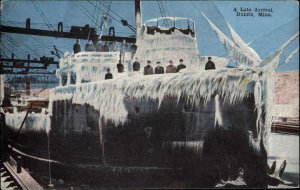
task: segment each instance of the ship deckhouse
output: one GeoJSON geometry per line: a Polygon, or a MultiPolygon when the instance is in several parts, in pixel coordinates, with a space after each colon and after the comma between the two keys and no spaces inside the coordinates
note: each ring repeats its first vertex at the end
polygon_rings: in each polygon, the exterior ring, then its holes
{"type": "Polygon", "coordinates": [[[183,59],[185,64],[190,69],[200,67],[200,58],[198,52],[195,33],[195,23],[191,19],[178,17],[162,17],[149,20],[138,30],[136,44],[138,48],[134,57],[132,57],[131,52],[125,52],[125,58],[123,64],[125,69],[123,73],[117,73],[117,64],[120,58],[120,51],[114,52],[99,52],[95,51],[89,52],[80,52],[76,54],[72,53],[65,53],[64,57],[60,59],[59,68],[56,73],[56,74],[59,79],[60,86],[73,85],[88,82],[103,80],[108,68],[110,69],[114,77],[114,79],[130,75],[132,74],[132,64],[137,57],[141,67],[140,71],[134,73],[137,74],[143,75],[143,68],[148,60],[152,61],[152,66],[155,67],[157,61],[161,62],[161,66],[165,67],[169,64],[169,60],[173,61],[175,66],[179,64],[179,59],[183,59]],[[167,28],[164,23],[169,23],[167,28]]]}

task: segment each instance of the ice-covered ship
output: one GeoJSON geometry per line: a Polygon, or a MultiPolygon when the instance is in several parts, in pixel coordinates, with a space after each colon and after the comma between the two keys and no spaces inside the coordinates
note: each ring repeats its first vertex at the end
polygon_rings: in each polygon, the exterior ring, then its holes
{"type": "MultiPolygon", "coordinates": [[[[93,52],[67,53],[60,60],[59,68],[56,72],[60,85],[51,90],[48,110],[41,113],[5,113],[5,119],[12,155],[23,155],[23,165],[37,176],[46,176],[53,180],[63,179],[65,183],[107,187],[215,187],[227,181],[231,181],[233,185],[248,187],[267,187],[268,182],[267,149],[271,123],[272,97],[274,85],[272,66],[276,65],[280,52],[284,46],[265,61],[259,61],[250,52],[248,57],[242,53],[239,55],[247,64],[239,68],[220,67],[215,70],[204,70],[204,62],[198,54],[194,22],[186,18],[156,18],[148,21],[141,26],[139,5],[136,14],[137,33],[136,38],[137,50],[135,56],[139,58],[142,70],[136,72],[132,71],[132,60],[129,54],[125,55],[125,71],[118,74],[116,65],[120,59],[119,52],[93,52]],[[143,69],[148,59],[155,63],[159,60],[165,68],[170,60],[177,61],[182,58],[187,68],[175,73],[144,75],[143,69]],[[159,25],[161,19],[168,19],[174,24],[169,29],[159,25]],[[113,80],[103,80],[107,68],[111,69],[113,80]],[[184,22],[186,27],[178,27],[178,22],[184,22]],[[23,120],[24,124],[19,128],[23,120]]],[[[234,53],[235,48],[212,23],[208,20],[224,44],[234,53]]],[[[243,48],[239,47],[238,51],[243,52],[243,48]]]]}

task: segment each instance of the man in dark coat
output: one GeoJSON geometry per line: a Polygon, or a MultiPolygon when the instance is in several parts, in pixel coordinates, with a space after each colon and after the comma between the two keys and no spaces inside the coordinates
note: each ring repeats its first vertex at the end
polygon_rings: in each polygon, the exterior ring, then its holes
{"type": "Polygon", "coordinates": [[[119,63],[117,65],[118,73],[120,73],[124,72],[124,66],[121,62],[121,60],[119,60],[119,63]]]}
{"type": "Polygon", "coordinates": [[[101,51],[104,52],[109,52],[109,47],[106,41],[105,43],[102,47],[101,51]]]}
{"type": "Polygon", "coordinates": [[[11,101],[9,97],[10,96],[5,96],[3,100],[2,99],[2,103],[0,107],[12,107],[11,101]]]}
{"type": "Polygon", "coordinates": [[[102,44],[100,40],[98,41],[97,42],[95,46],[95,51],[100,52],[102,51],[102,44]]]}
{"type": "Polygon", "coordinates": [[[164,74],[164,67],[163,67],[159,64],[162,62],[157,62],[158,67],[157,65],[155,68],[155,74],[164,74]]]}
{"type": "Polygon", "coordinates": [[[107,72],[105,75],[105,80],[109,79],[113,79],[113,75],[110,73],[110,69],[108,67],[107,72]]]}
{"type": "Polygon", "coordinates": [[[134,43],[135,44],[131,45],[131,59],[133,59],[136,53],[137,49],[137,45],[134,43]]]}
{"type": "Polygon", "coordinates": [[[183,64],[183,59],[181,59],[178,61],[181,63],[177,66],[176,71],[177,72],[178,72],[182,69],[186,68],[186,65],[183,64]]]}
{"type": "Polygon", "coordinates": [[[205,70],[211,70],[215,69],[215,65],[214,62],[211,61],[211,57],[208,57],[208,61],[205,66],[205,70]]]}
{"type": "Polygon", "coordinates": [[[147,66],[144,67],[144,75],[152,75],[153,73],[153,69],[151,65],[151,61],[149,59],[147,62],[147,66]]]}
{"type": "Polygon", "coordinates": [[[75,45],[74,43],[73,48],[74,54],[81,52],[81,48],[79,42],[80,42],[79,39],[77,39],[75,45]]]}
{"type": "Polygon", "coordinates": [[[86,44],[85,49],[85,51],[90,52],[94,51],[94,45],[91,40],[86,44]]]}
{"type": "Polygon", "coordinates": [[[133,64],[133,71],[139,71],[140,69],[140,63],[138,62],[138,58],[136,58],[135,62],[133,64]]]}
{"type": "Polygon", "coordinates": [[[169,64],[166,68],[166,73],[175,73],[176,72],[176,68],[173,64],[173,61],[171,60],[170,59],[169,64]]]}

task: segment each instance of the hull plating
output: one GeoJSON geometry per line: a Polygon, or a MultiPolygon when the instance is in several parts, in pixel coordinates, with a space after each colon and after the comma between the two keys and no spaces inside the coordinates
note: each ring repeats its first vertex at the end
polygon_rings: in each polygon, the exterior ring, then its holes
{"type": "MultiPolygon", "coordinates": [[[[171,96],[165,96],[160,104],[158,100],[147,98],[124,98],[124,104],[128,114],[126,123],[116,123],[105,118],[91,105],[86,104],[82,105],[72,103],[72,100],[61,100],[53,102],[53,113],[51,119],[51,129],[49,133],[33,131],[22,132],[17,140],[14,131],[10,130],[9,136],[13,142],[19,142],[13,146],[35,157],[48,159],[50,152],[51,159],[58,162],[51,162],[51,174],[54,179],[62,179],[71,183],[82,183],[93,186],[99,184],[106,186],[127,187],[213,187],[222,180],[237,179],[240,170],[244,171],[243,180],[248,187],[266,187],[266,176],[267,157],[262,144],[260,144],[261,149],[252,146],[252,142],[258,134],[256,126],[257,111],[256,113],[254,96],[250,96],[234,104],[228,104],[220,98],[218,102],[214,96],[207,103],[200,99],[199,107],[187,102],[184,97],[179,100],[171,96]],[[155,181],[161,181],[161,183],[152,183],[155,181]]],[[[42,176],[49,176],[48,162],[46,162],[25,156],[24,164],[42,176]]]]}

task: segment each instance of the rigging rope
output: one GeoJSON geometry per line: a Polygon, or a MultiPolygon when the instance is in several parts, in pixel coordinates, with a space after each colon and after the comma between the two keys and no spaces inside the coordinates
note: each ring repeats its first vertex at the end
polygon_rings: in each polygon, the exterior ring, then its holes
{"type": "MultiPolygon", "coordinates": [[[[92,5],[97,7],[97,9],[102,10],[100,11],[105,12],[105,10],[104,10],[98,6],[97,6],[92,2],[90,0],[86,0],[91,4],[92,4],[92,5]]],[[[113,17],[112,15],[108,14],[110,17],[121,24],[122,24],[119,20],[113,17]]],[[[103,5],[100,1],[99,3],[103,5]]]]}
{"type": "MultiPolygon", "coordinates": [[[[23,49],[18,45],[14,41],[10,36],[4,35],[3,36],[9,43],[10,41],[10,44],[14,45],[16,51],[20,52],[18,53],[27,54],[25,55],[29,54],[31,53],[29,53],[23,49]]],[[[28,47],[28,48],[32,50],[32,49],[28,47]]]]}
{"type": "Polygon", "coordinates": [[[40,15],[43,20],[47,25],[50,31],[51,30],[53,29],[55,32],[55,30],[52,26],[42,10],[39,8],[38,7],[35,0],[31,0],[32,3],[37,11],[40,15]]]}
{"type": "MultiPolygon", "coordinates": [[[[99,22],[99,17],[100,9],[97,9],[96,23],[97,27],[99,23],[98,20],[99,22]]],[[[95,7],[96,9],[97,7],[97,2],[95,7]]],[[[97,1],[98,3],[98,0],[97,1]]]]}
{"type": "MultiPolygon", "coordinates": [[[[92,19],[94,20],[95,19],[95,15],[96,11],[97,8],[95,7],[93,12],[93,16],[92,19]]],[[[91,20],[91,27],[93,27],[93,22],[91,20]]],[[[98,0],[96,2],[96,6],[98,2],[98,0]]],[[[97,19],[96,21],[96,27],[97,25],[97,19]]]]}
{"type": "Polygon", "coordinates": [[[1,49],[1,51],[4,55],[7,59],[8,57],[5,52],[1,49]]]}
{"type": "MultiPolygon", "coordinates": [[[[124,26],[122,22],[114,17],[110,14],[106,14],[116,21],[124,26]]],[[[99,7],[94,4],[94,3],[89,0],[87,0],[89,3],[95,6],[103,12],[105,13],[105,11],[99,7]]],[[[127,27],[130,28],[133,32],[137,32],[135,31],[136,29],[134,27],[128,24],[127,27]]],[[[122,19],[120,20],[126,20],[124,19],[119,15],[110,9],[108,10],[110,11],[116,15],[122,19]]],[[[101,5],[107,8],[107,6],[100,2],[99,2],[101,5]]]]}
{"type": "Polygon", "coordinates": [[[167,3],[167,1],[165,0],[166,9],[167,15],[168,16],[170,16],[169,9],[167,3]]]}
{"type": "MultiPolygon", "coordinates": [[[[18,45],[12,41],[8,40],[10,43],[11,41],[11,45],[15,45],[14,46],[19,49],[15,49],[22,54],[28,55],[29,53],[25,51],[26,50],[20,48],[20,45],[18,45]]],[[[32,49],[32,47],[31,49],[29,45],[25,44],[23,45],[26,46],[29,50],[30,48],[31,52],[35,52],[32,54],[35,55],[37,57],[39,57],[38,52],[39,54],[43,54],[45,53],[40,53],[35,50],[32,49]]],[[[37,44],[35,47],[40,47],[44,48],[43,47],[37,44]]],[[[37,50],[41,51],[43,50],[39,49],[37,50]]],[[[47,47],[46,47],[46,48],[50,49],[47,47]]],[[[33,40],[35,40],[34,38],[33,40]]],[[[9,45],[8,43],[7,45],[9,45]]]]}
{"type": "Polygon", "coordinates": [[[83,7],[80,3],[76,1],[72,1],[73,3],[74,4],[78,7],[81,12],[82,12],[91,19],[92,22],[97,25],[97,21],[96,23],[94,20],[90,15],[88,10],[85,10],[87,9],[83,7]]]}
{"type": "MultiPolygon", "coordinates": [[[[40,45],[41,43],[41,46],[37,44],[35,45],[37,45],[43,48],[43,47],[49,50],[53,50],[51,49],[47,46],[32,36],[31,36],[33,40],[39,43],[40,45]]],[[[6,48],[9,52],[14,53],[11,51],[7,49],[9,48],[6,48]]],[[[1,17],[6,18],[4,19],[9,20],[4,16],[1,17]]],[[[12,23],[15,27],[17,25],[13,23],[12,23]]],[[[15,56],[18,58],[20,57],[15,56]]],[[[4,43],[0,44],[3,45],[3,44],[4,43]]],[[[40,51],[42,51],[41,49],[40,51]]]]}
{"type": "MultiPolygon", "coordinates": [[[[162,0],[157,0],[157,3],[162,17],[166,17],[165,11],[163,5],[162,0]]],[[[163,25],[165,26],[169,26],[169,24],[167,20],[165,19],[163,19],[163,25]]]]}
{"type": "Polygon", "coordinates": [[[108,5],[106,13],[108,14],[109,13],[112,2],[112,0],[110,0],[108,5]]]}
{"type": "MultiPolygon", "coordinates": [[[[1,46],[5,48],[7,51],[13,53],[11,54],[15,53],[10,50],[2,43],[1,46]]],[[[20,57],[14,54],[16,58],[18,58],[20,57]]]]}

